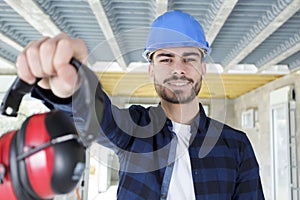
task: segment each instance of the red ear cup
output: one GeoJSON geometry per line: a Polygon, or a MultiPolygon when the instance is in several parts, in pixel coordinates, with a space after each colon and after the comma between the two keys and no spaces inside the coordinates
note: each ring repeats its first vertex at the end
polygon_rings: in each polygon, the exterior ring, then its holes
{"type": "Polygon", "coordinates": [[[33,196],[31,191],[28,191],[28,186],[25,186],[24,188],[24,182],[23,184],[21,180],[22,178],[21,177],[26,175],[24,171],[20,170],[19,163],[20,162],[17,157],[18,157],[18,137],[22,134],[19,132],[17,132],[14,136],[11,143],[10,154],[10,164],[11,178],[13,185],[14,190],[18,200],[25,200],[29,199],[34,200],[40,200],[40,198],[36,198],[35,194],[34,196],[33,196]]]}
{"type": "MultiPolygon", "coordinates": [[[[54,192],[58,194],[63,194],[68,193],[75,188],[83,173],[85,168],[85,148],[76,140],[70,140],[63,143],[56,144],[54,147],[54,154],[55,152],[54,161],[54,165],[53,172],[51,178],[51,186],[54,192]]],[[[48,132],[51,138],[55,138],[69,134],[76,134],[77,136],[77,131],[74,125],[67,116],[63,112],[59,111],[48,113],[45,117],[45,124],[48,132]]]]}
{"type": "Polygon", "coordinates": [[[16,173],[11,171],[10,166],[10,159],[11,155],[10,151],[11,147],[11,143],[16,133],[16,131],[10,131],[12,132],[5,133],[0,139],[0,162],[5,169],[4,175],[3,173],[2,176],[2,180],[0,184],[0,199],[4,199],[15,200],[17,199],[16,193],[15,193],[13,184],[11,180],[11,173],[16,173]]]}
{"type": "Polygon", "coordinates": [[[13,132],[0,137],[0,164],[4,164],[6,170],[7,169],[2,185],[0,182],[0,199],[19,200],[35,200],[52,199],[55,195],[68,193],[75,188],[83,173],[85,166],[85,148],[78,142],[76,129],[74,125],[66,115],[60,111],[52,111],[49,113],[39,114],[29,117],[23,124],[19,131],[13,132]]]}
{"type": "MultiPolygon", "coordinates": [[[[19,159],[18,165],[20,176],[20,180],[22,184],[26,189],[33,197],[38,198],[49,199],[54,197],[55,193],[52,189],[51,184],[51,177],[53,172],[54,164],[54,146],[50,146],[35,153],[23,159],[19,159]]],[[[47,113],[42,114],[38,114],[31,117],[26,120],[21,128],[17,138],[17,143],[18,155],[28,151],[46,143],[52,140],[50,136],[45,125],[45,117],[47,113]]]]}
{"type": "MultiPolygon", "coordinates": [[[[8,132],[0,137],[0,200],[40,200],[53,198],[57,194],[64,194],[68,193],[75,188],[83,173],[85,166],[85,148],[78,140],[78,135],[75,127],[68,116],[61,111],[50,111],[52,112],[42,114],[34,115],[26,119],[19,131],[8,132]]],[[[17,77],[4,97],[0,107],[0,114],[8,116],[18,116],[19,106],[24,95],[30,92],[36,84],[31,85],[23,81],[17,77]]],[[[69,61],[76,69],[86,69],[78,73],[84,77],[86,76],[82,73],[86,72],[93,74],[89,69],[74,58],[69,61]]],[[[87,136],[80,139],[87,146],[93,142],[97,136],[96,132],[89,131],[87,136]]],[[[95,84],[89,83],[90,79],[87,78],[82,82],[89,87],[95,84]]],[[[84,95],[88,100],[91,95],[84,95]]],[[[89,90],[84,94],[89,94],[89,90]]],[[[99,95],[102,94],[101,88],[99,95]]]]}
{"type": "MultiPolygon", "coordinates": [[[[51,146],[46,149],[38,152],[34,154],[23,159],[17,159],[17,166],[19,178],[20,183],[22,188],[30,195],[32,200],[49,199],[54,197],[54,193],[48,183],[47,177],[50,177],[53,169],[53,162],[54,158],[53,146],[51,146]],[[38,194],[35,190],[30,180],[33,180],[37,177],[30,177],[30,171],[32,170],[36,173],[34,174],[39,174],[39,181],[40,187],[44,187],[43,188],[44,193],[38,194]]],[[[26,120],[23,124],[21,128],[15,138],[16,144],[15,148],[18,156],[44,143],[45,143],[51,139],[45,130],[43,120],[46,113],[42,114],[34,115],[26,120]],[[36,134],[32,139],[31,134],[39,132],[39,138],[36,134]],[[30,142],[26,144],[26,138],[29,138],[30,142]],[[33,126],[35,128],[30,128],[33,126]]]]}

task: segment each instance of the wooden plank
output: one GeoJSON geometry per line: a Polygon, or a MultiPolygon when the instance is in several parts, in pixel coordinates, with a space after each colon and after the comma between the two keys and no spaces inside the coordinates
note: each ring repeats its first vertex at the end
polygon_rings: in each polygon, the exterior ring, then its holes
{"type": "MultiPolygon", "coordinates": [[[[206,98],[234,98],[238,97],[259,87],[282,76],[280,75],[248,74],[208,74],[202,84],[202,88],[200,92],[199,97],[206,98]]],[[[152,82],[150,80],[147,73],[124,73],[106,72],[104,73],[97,73],[98,77],[101,82],[104,89],[109,95],[116,96],[153,97],[157,96],[152,82]]]]}

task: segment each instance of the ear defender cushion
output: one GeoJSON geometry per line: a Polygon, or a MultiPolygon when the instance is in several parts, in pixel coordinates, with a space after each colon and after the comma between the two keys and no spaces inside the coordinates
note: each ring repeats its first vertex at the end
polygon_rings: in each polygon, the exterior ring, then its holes
{"type": "MultiPolygon", "coordinates": [[[[78,183],[83,173],[85,166],[85,148],[75,139],[65,142],[54,145],[55,158],[54,161],[54,167],[51,181],[51,185],[54,192],[58,194],[63,194],[68,193],[74,189],[78,183]]],[[[45,119],[45,123],[49,134],[52,138],[56,138],[60,136],[71,134],[77,135],[77,131],[74,124],[68,116],[64,113],[60,111],[56,111],[54,112],[48,113],[45,119]]]]}
{"type": "Polygon", "coordinates": [[[10,171],[11,179],[14,191],[16,196],[18,200],[34,200],[34,198],[28,194],[28,192],[24,189],[20,179],[21,175],[21,173],[25,173],[24,172],[20,172],[18,164],[17,155],[17,135],[20,135],[19,131],[18,133],[17,131],[12,140],[10,148],[10,157],[9,155],[10,161],[10,171]]]}
{"type": "MultiPolygon", "coordinates": [[[[18,164],[17,164],[19,172],[19,179],[21,183],[21,185],[25,190],[31,197],[32,200],[42,200],[34,191],[30,184],[26,167],[27,166],[26,163],[25,159],[18,160],[18,164]]],[[[23,153],[24,151],[25,143],[25,139],[27,128],[27,126],[30,120],[35,120],[33,119],[37,116],[33,115],[24,122],[21,128],[16,136],[16,147],[18,154],[19,155],[23,153]]]]}

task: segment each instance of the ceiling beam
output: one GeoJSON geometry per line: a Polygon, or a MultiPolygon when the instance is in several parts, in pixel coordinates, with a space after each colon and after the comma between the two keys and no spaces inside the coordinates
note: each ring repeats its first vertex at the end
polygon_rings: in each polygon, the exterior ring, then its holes
{"type": "Polygon", "coordinates": [[[122,54],[122,52],[114,34],[112,28],[108,19],[105,11],[100,1],[98,0],[88,0],[88,4],[89,3],[91,8],[106,39],[112,51],[117,62],[124,71],[126,71],[127,67],[127,65],[124,58],[122,54]]]}
{"type": "Polygon", "coordinates": [[[289,67],[291,71],[296,71],[296,70],[300,72],[300,58],[295,59],[293,62],[292,61],[289,65],[289,67]]]}
{"type": "MultiPolygon", "coordinates": [[[[46,36],[53,37],[61,32],[61,31],[58,26],[55,25],[51,19],[51,17],[47,14],[32,0],[13,0],[15,1],[7,0],[3,0],[10,6],[21,16],[34,28],[40,33],[44,36],[46,36]]],[[[1,40],[20,51],[22,51],[23,47],[19,45],[19,44],[12,40],[2,34],[1,35],[1,40]]],[[[89,62],[88,63],[90,66],[89,62]]]]}
{"type": "Polygon", "coordinates": [[[16,73],[16,69],[15,64],[10,61],[6,59],[1,56],[0,57],[0,75],[15,75],[16,73]]]}
{"type": "MultiPolygon", "coordinates": [[[[3,57],[0,57],[0,73],[1,75],[8,74],[16,74],[16,71],[15,64],[7,59],[3,57]]],[[[17,43],[16,42],[5,35],[1,33],[0,34],[0,40],[10,46],[14,48],[18,51],[21,52],[23,49],[23,47],[17,43]]]]}
{"type": "Polygon", "coordinates": [[[56,35],[61,32],[59,28],[55,25],[47,14],[32,0],[25,0],[27,1],[21,0],[3,0],[9,5],[21,16],[31,25],[44,36],[48,36],[52,37],[56,35]]]}
{"type": "Polygon", "coordinates": [[[268,69],[270,67],[271,67],[284,60],[295,53],[299,51],[300,51],[300,44],[299,42],[293,46],[282,52],[278,55],[276,55],[269,61],[261,66],[258,66],[258,72],[261,72],[268,69]]]}
{"type": "MultiPolygon", "coordinates": [[[[246,36],[246,41],[243,39],[237,44],[235,49],[232,50],[224,60],[225,61],[221,64],[226,67],[225,68],[225,72],[226,72],[233,66],[237,64],[247,56],[258,46],[264,41],[274,32],[280,27],[291,17],[299,10],[299,0],[293,0],[290,4],[285,7],[271,22],[253,38],[249,39],[248,40],[246,36]],[[246,45],[243,43],[247,42],[247,44],[246,45]],[[241,47],[245,47],[241,49],[240,50],[241,47]]],[[[256,32],[253,27],[249,32],[248,36],[250,36],[251,30],[254,34],[256,32]]],[[[264,21],[264,19],[261,19],[260,22],[264,21]]],[[[266,17],[267,16],[263,15],[262,18],[266,17]]]]}
{"type": "Polygon", "coordinates": [[[208,43],[211,45],[215,39],[221,29],[226,21],[228,17],[234,8],[238,0],[224,0],[214,19],[212,22],[210,27],[207,33],[206,34],[208,43]]]}
{"type": "Polygon", "coordinates": [[[1,33],[0,34],[0,40],[7,44],[8,45],[12,47],[21,52],[23,49],[23,47],[19,44],[5,35],[1,33]]]}
{"type": "Polygon", "coordinates": [[[167,11],[168,5],[168,0],[156,0],[156,17],[160,16],[161,15],[167,11]]]}

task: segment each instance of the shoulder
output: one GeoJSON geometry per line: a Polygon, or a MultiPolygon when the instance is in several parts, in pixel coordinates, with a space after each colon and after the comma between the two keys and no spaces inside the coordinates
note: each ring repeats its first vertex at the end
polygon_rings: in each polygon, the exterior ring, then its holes
{"type": "Polygon", "coordinates": [[[209,129],[214,129],[218,131],[219,132],[219,136],[217,140],[217,144],[215,148],[218,149],[222,149],[224,154],[233,156],[237,162],[241,164],[242,163],[247,160],[252,163],[251,166],[258,166],[253,148],[245,132],[241,131],[221,122],[211,119],[210,120],[210,127],[208,130],[209,132],[209,129]]]}
{"type": "Polygon", "coordinates": [[[220,132],[220,134],[219,135],[221,140],[230,148],[236,148],[241,149],[251,145],[249,140],[245,132],[242,131],[232,127],[227,124],[223,123],[213,119],[209,119],[209,125],[208,129],[211,127],[215,127],[213,128],[220,132]]]}
{"type": "Polygon", "coordinates": [[[131,118],[136,124],[144,126],[149,124],[149,123],[153,124],[157,124],[157,123],[161,124],[161,121],[166,121],[166,116],[163,110],[160,105],[156,106],[144,107],[140,105],[131,105],[128,109],[129,113],[131,118]]]}

